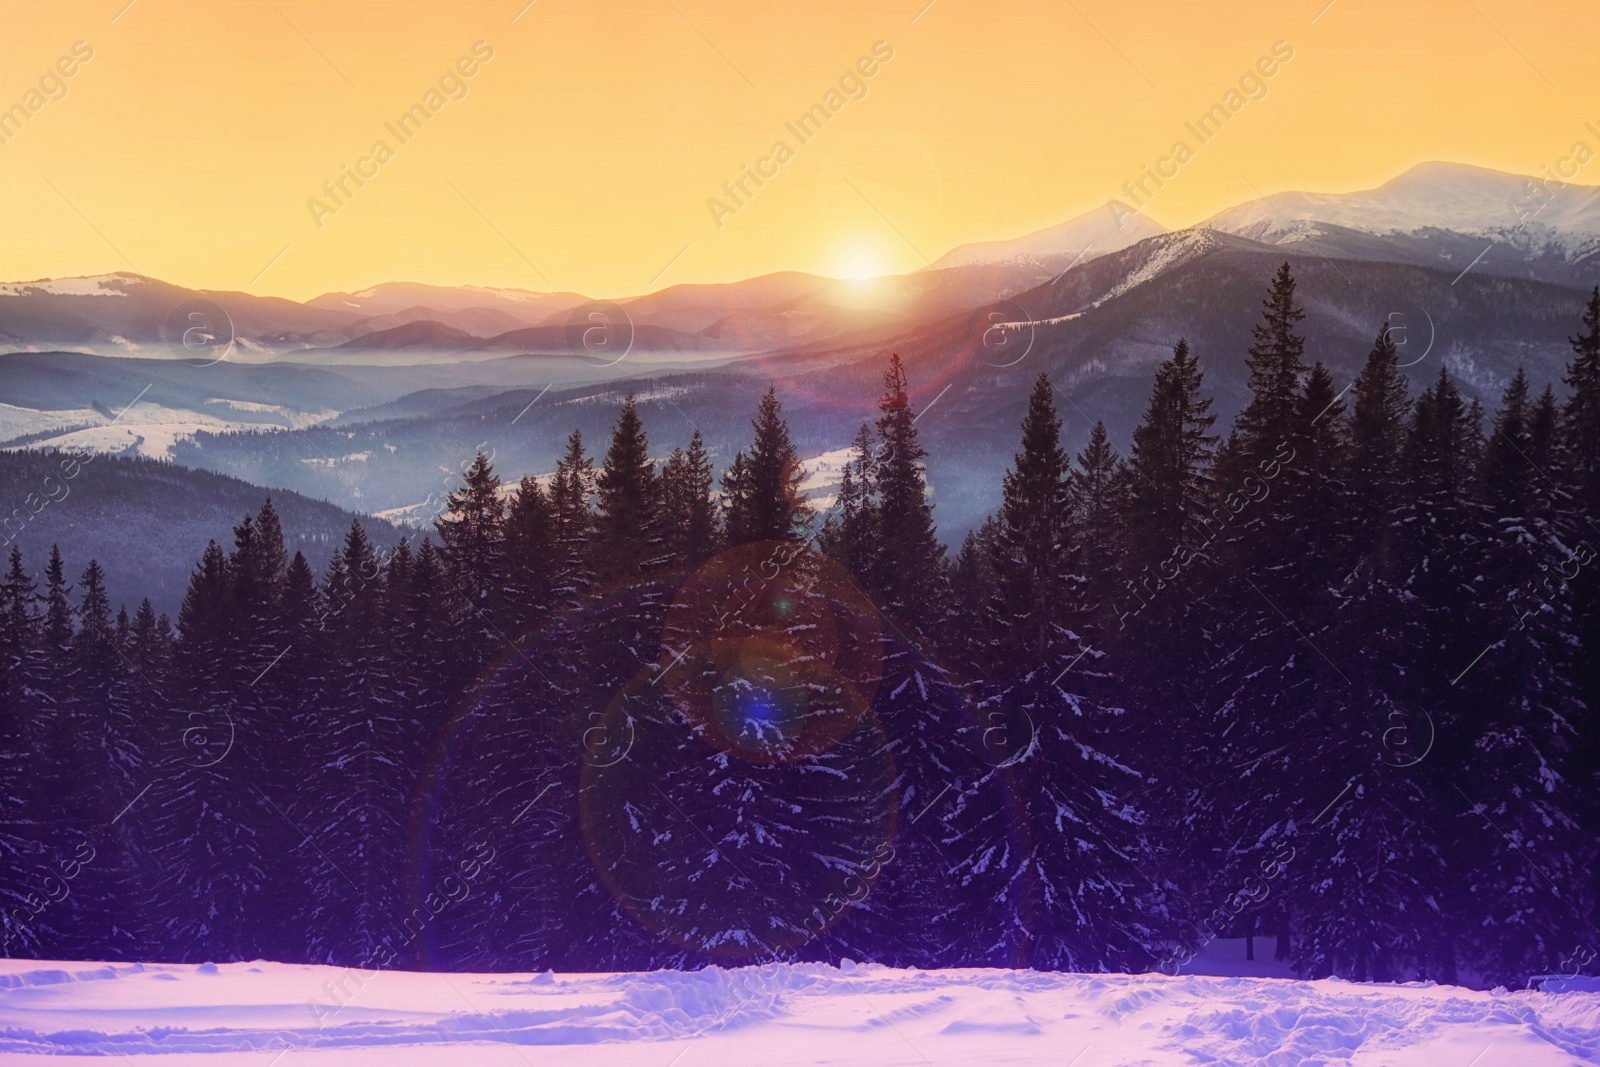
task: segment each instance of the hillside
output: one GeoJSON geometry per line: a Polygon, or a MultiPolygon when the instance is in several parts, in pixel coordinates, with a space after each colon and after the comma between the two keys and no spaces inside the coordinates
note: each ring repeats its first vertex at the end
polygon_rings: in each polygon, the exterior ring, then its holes
{"type": "MultiPolygon", "coordinates": [[[[332,504],[281,490],[267,491],[235,478],[142,458],[100,456],[64,467],[74,456],[68,453],[0,450],[0,550],[8,554],[13,543],[23,551],[25,567],[38,579],[53,543],[59,545],[73,583],[91,559],[98,559],[108,572],[111,600],[132,607],[148,596],[157,610],[176,616],[191,570],[209,540],[231,546],[233,526],[270,496],[280,516],[289,551],[302,551],[319,575],[355,515],[332,504]],[[62,472],[76,469],[76,477],[64,478],[62,472]]],[[[376,544],[387,547],[398,540],[398,531],[383,521],[362,516],[361,521],[376,544]]]]}

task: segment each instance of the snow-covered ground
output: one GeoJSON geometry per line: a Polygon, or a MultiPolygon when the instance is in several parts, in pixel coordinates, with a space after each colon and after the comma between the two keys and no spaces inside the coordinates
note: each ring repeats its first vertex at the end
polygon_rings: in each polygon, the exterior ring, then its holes
{"type": "Polygon", "coordinates": [[[324,1065],[645,1065],[651,1067],[750,1064],[800,1065],[1048,1064],[1063,1067],[1218,1064],[1485,1067],[1586,1064],[1600,1060],[1600,993],[1483,992],[1429,985],[1367,985],[1245,977],[1083,975],[976,969],[927,972],[813,964],[607,975],[375,973],[286,964],[145,965],[0,961],[0,1063],[61,1062],[118,1055],[135,1064],[324,1065]]]}
{"type": "Polygon", "coordinates": [[[133,449],[140,455],[155,458],[171,458],[177,441],[201,431],[220,432],[278,428],[301,429],[335,417],[338,411],[304,412],[280,406],[219,399],[211,402],[224,411],[235,410],[252,416],[246,419],[230,419],[213,414],[140,401],[111,416],[90,409],[47,411],[0,405],[0,440],[31,433],[73,426],[87,427],[34,442],[29,447],[41,450],[57,449],[115,453],[133,449]]]}

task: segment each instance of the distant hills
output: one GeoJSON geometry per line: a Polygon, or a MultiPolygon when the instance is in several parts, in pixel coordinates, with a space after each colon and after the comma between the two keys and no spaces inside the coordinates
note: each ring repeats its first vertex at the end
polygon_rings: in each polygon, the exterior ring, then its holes
{"type": "Polygon", "coordinates": [[[1559,381],[1585,291],[1600,279],[1600,188],[1562,186],[1458,164],[1424,164],[1375,189],[1341,194],[1276,193],[1170,234],[1145,217],[1102,209],[1020,238],[964,245],[914,273],[854,283],[788,271],[720,285],[681,285],[607,304],[574,294],[392,283],[299,303],[240,294],[196,293],[130,274],[0,286],[0,339],[55,350],[0,355],[0,445],[66,446],[161,456],[366,511],[407,516],[479,442],[491,442],[507,475],[550,471],[567,431],[580,427],[598,453],[624,391],[636,391],[661,456],[700,426],[725,462],[743,444],[755,395],[776,383],[805,456],[840,450],[873,409],[887,352],[901,352],[912,373],[942,530],[952,537],[983,517],[1011,451],[1028,381],[1045,370],[1060,390],[1069,443],[1080,444],[1094,420],[1104,419],[1121,449],[1148,396],[1150,372],[1180,336],[1190,340],[1225,420],[1245,399],[1243,357],[1271,270],[1290,260],[1307,310],[1308,359],[1325,361],[1343,387],[1385,321],[1399,331],[1416,385],[1445,367],[1490,408],[1519,365],[1539,387],[1559,381]],[[213,366],[176,361],[161,340],[161,321],[184,299],[214,299],[235,321],[238,351],[213,366]],[[630,343],[624,353],[574,345],[573,322],[610,322],[630,343]]]}
{"type": "MultiPolygon", "coordinates": [[[[356,292],[326,294],[304,303],[237,292],[190,290],[131,273],[0,284],[0,346],[33,350],[66,348],[106,355],[172,356],[162,332],[173,310],[188,301],[208,300],[226,311],[238,340],[232,361],[348,362],[356,354],[371,362],[414,362],[415,353],[449,360],[482,358],[484,353],[578,355],[567,323],[602,304],[625,314],[640,354],[689,352],[728,357],[835,346],[893,336],[928,320],[1017,295],[1091,261],[1167,233],[1149,217],[1103,207],[1018,238],[968,244],[949,251],[921,271],[860,283],[787,271],[723,284],[687,284],[604,303],[577,293],[391,282],[356,292]]],[[[1411,262],[1581,285],[1600,246],[1600,188],[1556,183],[1461,164],[1425,162],[1373,190],[1344,193],[1280,192],[1227,209],[1198,226],[1276,247],[1302,246],[1327,257],[1411,262]]]]}
{"type": "MultiPolygon", "coordinates": [[[[59,545],[73,585],[90,560],[97,558],[107,570],[112,604],[126,603],[131,611],[147,596],[157,610],[175,618],[191,573],[209,539],[231,548],[233,526],[258,510],[269,493],[257,486],[213,472],[187,469],[146,459],[100,456],[75,467],[76,477],[61,477],[62,452],[0,451],[0,552],[8,556],[14,544],[22,550],[25,567],[40,581],[52,544],[59,545]]],[[[272,490],[270,496],[282,522],[289,552],[302,551],[319,576],[355,516],[350,511],[285,490],[272,490]]],[[[380,551],[397,543],[399,532],[383,521],[364,517],[363,524],[380,551]]]]}

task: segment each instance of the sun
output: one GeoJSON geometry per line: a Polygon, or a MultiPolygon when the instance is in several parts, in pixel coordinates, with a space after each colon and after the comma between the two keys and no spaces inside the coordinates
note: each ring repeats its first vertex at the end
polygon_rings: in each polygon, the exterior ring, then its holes
{"type": "Polygon", "coordinates": [[[858,240],[852,240],[841,245],[834,255],[833,275],[838,278],[854,282],[868,282],[887,273],[883,253],[874,243],[858,240]]]}

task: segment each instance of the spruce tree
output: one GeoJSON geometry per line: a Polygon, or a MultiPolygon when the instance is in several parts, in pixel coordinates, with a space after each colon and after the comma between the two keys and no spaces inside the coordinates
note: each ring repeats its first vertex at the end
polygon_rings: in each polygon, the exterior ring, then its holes
{"type": "Polygon", "coordinates": [[[8,737],[20,739],[30,727],[28,693],[32,686],[32,677],[37,664],[39,641],[37,622],[37,587],[24,567],[20,549],[12,545],[6,574],[0,582],[0,717],[8,737]]]}
{"type": "Polygon", "coordinates": [[[521,479],[508,507],[505,524],[505,551],[511,602],[507,610],[514,629],[520,630],[528,623],[543,617],[553,606],[561,559],[556,536],[557,521],[552,501],[534,477],[526,476],[521,479]]]}
{"type": "Polygon", "coordinates": [[[1571,392],[1563,411],[1564,455],[1576,495],[1592,520],[1600,509],[1600,472],[1600,285],[1591,294],[1582,317],[1585,331],[1569,339],[1574,355],[1567,366],[1565,381],[1571,392]]]}
{"type": "Polygon", "coordinates": [[[262,907],[270,860],[260,847],[260,829],[265,823],[254,781],[240,769],[234,748],[241,742],[239,700],[230,660],[230,622],[234,618],[233,587],[224,550],[212,540],[192,576],[181,607],[165,714],[159,716],[155,749],[160,786],[150,792],[148,813],[136,810],[127,817],[149,819],[154,846],[146,859],[156,886],[157,930],[172,959],[250,958],[261,953],[253,920],[262,907]],[[207,901],[204,909],[194,908],[195,900],[207,901]]]}
{"type": "Polygon", "coordinates": [[[78,864],[58,920],[65,934],[60,949],[77,958],[126,958],[145,948],[141,928],[144,899],[133,828],[141,821],[117,819],[126,799],[138,794],[147,775],[136,730],[142,709],[135,704],[134,667],[119,644],[111,613],[104,569],[92,559],[79,580],[78,628],[71,647],[75,670],[62,719],[67,750],[50,755],[70,772],[62,777],[52,801],[64,839],[52,843],[55,850],[67,850],[73,861],[92,856],[90,861],[78,864]]]}
{"type": "MultiPolygon", "coordinates": [[[[1570,391],[1561,412],[1558,473],[1559,500],[1551,500],[1559,513],[1555,524],[1560,537],[1573,553],[1583,553],[1590,560],[1571,579],[1573,625],[1578,647],[1574,667],[1576,688],[1589,713],[1581,721],[1578,745],[1589,771],[1583,816],[1591,833],[1600,834],[1600,772],[1592,769],[1600,766],[1600,558],[1600,463],[1600,287],[1593,289],[1582,316],[1584,331],[1570,339],[1574,357],[1567,364],[1564,380],[1570,391]]],[[[1591,888],[1600,893],[1600,883],[1591,888]]]]}
{"type": "Polygon", "coordinates": [[[596,479],[598,502],[596,535],[592,548],[595,571],[603,583],[611,587],[635,582],[664,555],[660,523],[660,486],[653,462],[649,458],[647,437],[630,392],[618,416],[602,467],[596,479]]]}
{"type": "Polygon", "coordinates": [[[738,455],[724,484],[727,538],[730,546],[757,541],[801,541],[815,516],[799,486],[804,476],[774,389],[769,387],[752,422],[754,437],[749,450],[738,455]]]}
{"type": "Polygon", "coordinates": [[[1393,578],[1399,531],[1395,518],[1404,483],[1401,473],[1406,440],[1406,424],[1411,406],[1406,379],[1399,369],[1397,348],[1387,325],[1383,326],[1352,388],[1352,410],[1347,478],[1351,505],[1346,526],[1352,552],[1359,558],[1371,556],[1371,563],[1385,578],[1393,578]]]}
{"type": "MultiPolygon", "coordinates": [[[[403,857],[406,773],[399,764],[404,709],[385,650],[385,593],[382,570],[363,527],[353,519],[339,552],[331,559],[322,594],[330,601],[342,596],[343,607],[329,623],[326,641],[328,682],[318,706],[320,728],[308,748],[308,778],[296,796],[266,790],[261,802],[269,811],[275,806],[294,813],[294,822],[321,847],[310,865],[307,922],[310,958],[329,963],[355,963],[398,936],[400,887],[393,875],[403,857]]],[[[459,573],[476,573],[465,563],[486,541],[474,538],[467,527],[456,525],[459,573]]],[[[477,485],[485,485],[493,473],[481,470],[477,485]]]]}
{"type": "Polygon", "coordinates": [[[1295,331],[1305,315],[1295,299],[1296,284],[1288,262],[1283,263],[1274,276],[1263,304],[1262,321],[1253,327],[1253,341],[1245,361],[1249,369],[1250,402],[1237,418],[1234,427],[1238,438],[1238,461],[1246,472],[1275,453],[1278,444],[1289,440],[1298,422],[1297,402],[1306,371],[1303,361],[1305,338],[1295,331]]]}
{"type": "Polygon", "coordinates": [[[496,619],[506,598],[504,503],[500,495],[501,482],[485,453],[479,452],[463,477],[463,484],[447,496],[445,511],[435,521],[441,553],[472,629],[483,635],[483,642],[491,648],[498,644],[496,619]]]}
{"type": "Polygon", "coordinates": [[[1097,421],[1084,448],[1076,458],[1076,464],[1069,477],[1069,491],[1074,527],[1082,547],[1086,584],[1084,592],[1085,611],[1091,641],[1098,639],[1104,644],[1112,622],[1111,601],[1117,590],[1126,555],[1125,531],[1123,522],[1129,478],[1115,451],[1103,422],[1097,421]]]}
{"type": "Polygon", "coordinates": [[[1192,567],[1196,559],[1210,556],[1207,540],[1213,535],[1213,458],[1216,438],[1210,431],[1217,417],[1210,411],[1211,399],[1203,395],[1203,375],[1185,340],[1178,341],[1171,358],[1159,365],[1144,419],[1134,431],[1130,458],[1125,523],[1128,533],[1128,555],[1125,586],[1117,600],[1118,628],[1158,626],[1160,618],[1175,611],[1170,601],[1183,598],[1181,592],[1163,593],[1170,584],[1184,589],[1193,583],[1192,567]],[[1160,611],[1146,615],[1149,603],[1159,596],[1164,605],[1160,611]]]}
{"type": "Polygon", "coordinates": [[[995,654],[1004,657],[1008,667],[1021,671],[1043,670],[1047,664],[1072,658],[1080,652],[1069,633],[1075,607],[1081,603],[1082,575],[1078,568],[1077,544],[1071,537],[1071,511],[1067,483],[1070,461],[1060,442],[1061,422],[1055,410],[1052,385],[1044,373],[1034,381],[1022,427],[1021,449],[1005,477],[992,560],[995,577],[995,593],[990,606],[991,620],[999,639],[995,654]]]}
{"type": "Polygon", "coordinates": [[[1483,483],[1490,507],[1498,517],[1525,517],[1529,513],[1539,474],[1531,465],[1530,453],[1534,452],[1532,418],[1530,408],[1529,385],[1525,374],[1520,367],[1503,395],[1484,454],[1483,483]]]}
{"type": "Polygon", "coordinates": [[[596,488],[592,460],[585,453],[581,432],[575,429],[569,437],[566,452],[558,464],[549,492],[554,521],[554,538],[558,551],[557,582],[555,592],[565,604],[575,604],[588,590],[594,579],[588,563],[588,545],[596,522],[590,501],[596,488]]]}
{"type": "Polygon", "coordinates": [[[871,429],[863,423],[852,443],[849,457],[844,465],[835,509],[828,516],[817,538],[818,548],[864,581],[875,571],[882,544],[877,532],[881,526],[877,491],[878,463],[880,450],[871,429]]]}
{"type": "Polygon", "coordinates": [[[663,466],[661,481],[661,500],[663,535],[666,549],[679,571],[688,572],[700,566],[716,552],[719,539],[718,510],[712,494],[714,482],[713,468],[700,431],[695,429],[687,450],[675,448],[663,466]]]}
{"type": "Polygon", "coordinates": [[[36,919],[33,902],[44,843],[41,837],[42,822],[35,807],[42,791],[39,781],[49,770],[39,765],[43,739],[37,696],[37,673],[40,666],[36,585],[24,567],[21,551],[12,545],[7,573],[0,585],[0,955],[7,958],[40,955],[45,939],[36,919]]]}
{"type": "Polygon", "coordinates": [[[1583,563],[1562,541],[1537,491],[1543,476],[1530,459],[1537,450],[1527,379],[1520,371],[1506,389],[1481,461],[1481,489],[1491,525],[1483,529],[1471,586],[1493,625],[1480,630],[1488,647],[1453,680],[1452,724],[1467,729],[1474,744],[1446,746],[1445,753],[1459,760],[1468,790],[1456,784],[1444,799],[1453,810],[1470,809],[1457,826],[1453,865],[1460,876],[1449,899],[1460,911],[1449,919],[1466,933],[1474,966],[1495,981],[1511,981],[1541,968],[1583,937],[1586,901],[1574,889],[1593,855],[1592,840],[1582,835],[1576,801],[1585,791],[1583,764],[1573,759],[1585,710],[1575,686],[1574,651],[1582,647],[1572,610],[1573,588],[1566,578],[1580,576],[1583,563]]]}
{"type": "Polygon", "coordinates": [[[43,663],[45,671],[41,686],[51,709],[58,707],[64,699],[73,673],[70,650],[73,633],[73,613],[69,597],[71,589],[66,580],[65,565],[58,546],[53,544],[45,572],[44,609],[41,632],[43,663]]]}
{"type": "Polygon", "coordinates": [[[879,605],[909,626],[926,631],[944,596],[944,548],[937,540],[925,476],[926,450],[920,445],[908,393],[908,378],[899,355],[892,355],[884,379],[885,392],[880,401],[876,435],[883,444],[875,479],[877,522],[873,525],[878,551],[867,573],[869,588],[879,605]]]}

